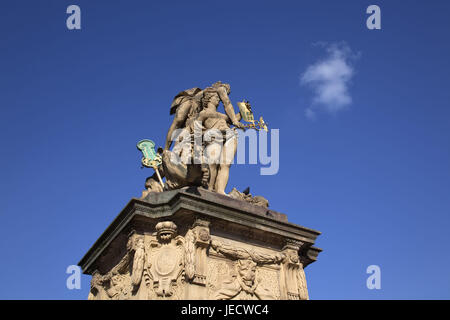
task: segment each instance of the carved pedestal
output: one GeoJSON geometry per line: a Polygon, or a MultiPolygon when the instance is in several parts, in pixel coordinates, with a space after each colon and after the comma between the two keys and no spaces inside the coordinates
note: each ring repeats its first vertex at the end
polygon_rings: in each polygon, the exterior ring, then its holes
{"type": "Polygon", "coordinates": [[[196,299],[308,299],[308,294],[304,269],[309,264],[315,261],[321,249],[312,246],[320,233],[288,222],[286,215],[258,206],[199,188],[185,188],[161,193],[150,193],[144,200],[132,199],[95,243],[79,263],[84,273],[92,275],[89,299],[196,299]]]}

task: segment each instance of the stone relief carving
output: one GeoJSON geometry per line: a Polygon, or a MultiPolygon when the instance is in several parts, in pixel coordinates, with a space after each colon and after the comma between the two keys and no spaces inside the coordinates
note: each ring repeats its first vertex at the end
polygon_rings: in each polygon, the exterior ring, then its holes
{"type": "Polygon", "coordinates": [[[145,259],[145,255],[144,238],[141,236],[137,237],[130,237],[127,248],[130,255],[134,253],[134,257],[132,266],[131,279],[132,285],[135,287],[139,286],[141,282],[144,270],[145,259]]]}
{"type": "Polygon", "coordinates": [[[171,221],[163,221],[156,224],[154,234],[131,234],[128,239],[126,253],[117,265],[105,274],[94,272],[88,299],[116,300],[137,299],[184,299],[188,297],[216,299],[224,300],[233,299],[250,300],[277,299],[308,300],[308,294],[303,264],[297,253],[304,244],[300,242],[287,241],[281,252],[257,250],[249,246],[241,247],[215,238],[211,239],[209,221],[197,219],[184,236],[177,235],[177,225],[171,221]],[[190,294],[186,290],[189,285],[190,294]]]}
{"type": "Polygon", "coordinates": [[[97,272],[93,274],[90,291],[88,299],[94,300],[98,299],[115,300],[126,300],[130,298],[131,294],[131,280],[128,268],[129,268],[130,257],[128,254],[123,257],[119,263],[106,274],[102,275],[97,272]]]}
{"type": "Polygon", "coordinates": [[[130,298],[131,294],[131,280],[127,275],[119,273],[116,270],[103,276],[98,273],[95,273],[91,281],[91,287],[90,292],[88,298],[90,300],[95,300],[99,299],[106,300],[126,300],[130,298]]]}
{"type": "Polygon", "coordinates": [[[302,300],[308,300],[309,298],[305,273],[303,268],[303,264],[301,262],[300,264],[297,275],[297,279],[299,287],[299,298],[302,300]]]}
{"type": "Polygon", "coordinates": [[[237,259],[245,260],[248,259],[252,260],[258,264],[276,264],[280,262],[284,259],[284,254],[280,253],[276,254],[268,254],[257,251],[250,249],[251,250],[240,247],[237,247],[232,245],[215,240],[211,240],[211,247],[218,253],[237,259]]]}
{"type": "Polygon", "coordinates": [[[106,290],[108,297],[113,300],[128,300],[131,294],[130,285],[130,278],[123,274],[117,273],[113,273],[109,279],[109,285],[106,290]]]}
{"type": "Polygon", "coordinates": [[[102,276],[97,272],[92,275],[90,290],[88,296],[88,300],[92,300],[99,299],[103,300],[106,299],[105,296],[106,293],[104,289],[104,280],[102,276]]]}
{"type": "Polygon", "coordinates": [[[156,236],[149,236],[149,240],[147,244],[143,235],[132,234],[129,238],[127,245],[127,253],[123,258],[118,265],[106,274],[102,275],[97,272],[92,276],[89,299],[123,300],[130,299],[149,299],[182,298],[182,287],[184,268],[185,252],[185,241],[183,237],[176,235],[177,231],[177,227],[172,221],[164,221],[156,225],[156,236]]]}
{"type": "Polygon", "coordinates": [[[185,239],[185,268],[186,278],[191,281],[194,277],[195,273],[195,236],[194,232],[191,228],[186,234],[185,239]]]}
{"type": "Polygon", "coordinates": [[[305,275],[303,267],[303,264],[300,259],[298,253],[299,249],[305,244],[299,241],[290,241],[288,240],[283,250],[284,257],[282,266],[283,270],[280,281],[283,287],[285,294],[283,298],[291,300],[309,300],[308,294],[305,275]]]}
{"type": "Polygon", "coordinates": [[[276,298],[269,290],[261,285],[261,280],[257,278],[257,269],[258,265],[269,264],[279,264],[285,257],[281,254],[269,254],[230,245],[216,240],[211,240],[211,246],[216,252],[233,259],[236,259],[235,265],[236,271],[229,276],[225,278],[220,285],[220,287],[211,298],[221,300],[235,299],[250,300],[256,299],[263,300],[272,300],[276,298]]]}
{"type": "Polygon", "coordinates": [[[262,267],[258,269],[258,277],[263,280],[264,286],[265,288],[270,291],[271,296],[272,296],[277,300],[281,299],[280,298],[280,294],[279,275],[280,269],[275,269],[263,267],[262,267]]]}
{"type": "Polygon", "coordinates": [[[149,276],[153,282],[153,290],[158,298],[169,298],[175,295],[179,295],[179,291],[183,289],[179,287],[179,281],[180,281],[184,271],[184,238],[176,235],[177,233],[177,227],[172,221],[164,221],[166,222],[161,222],[156,225],[157,241],[151,241],[151,247],[154,253],[151,257],[152,265],[148,268],[149,272],[149,276]]]}
{"type": "Polygon", "coordinates": [[[210,222],[206,220],[200,219],[196,219],[193,225],[193,231],[196,236],[195,241],[195,254],[196,258],[195,269],[195,274],[192,282],[202,286],[206,286],[207,256],[207,251],[210,245],[210,232],[209,228],[210,222]]]}
{"type": "Polygon", "coordinates": [[[247,260],[238,260],[236,264],[237,273],[235,277],[231,276],[223,281],[218,291],[214,294],[212,298],[218,300],[227,300],[231,299],[248,300],[273,300],[275,298],[270,291],[260,285],[261,280],[256,278],[257,268],[257,263],[249,259],[247,260]]]}

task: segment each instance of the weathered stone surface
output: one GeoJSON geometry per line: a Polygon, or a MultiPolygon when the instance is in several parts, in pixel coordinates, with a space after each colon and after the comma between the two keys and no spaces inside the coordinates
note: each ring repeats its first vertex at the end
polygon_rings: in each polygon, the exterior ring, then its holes
{"type": "Polygon", "coordinates": [[[285,215],[269,209],[200,188],[189,187],[182,189],[157,193],[150,193],[143,199],[132,199],[95,243],[79,263],[84,273],[92,275],[89,299],[281,299],[308,299],[304,267],[315,261],[321,249],[312,246],[320,232],[290,223],[285,215]]]}

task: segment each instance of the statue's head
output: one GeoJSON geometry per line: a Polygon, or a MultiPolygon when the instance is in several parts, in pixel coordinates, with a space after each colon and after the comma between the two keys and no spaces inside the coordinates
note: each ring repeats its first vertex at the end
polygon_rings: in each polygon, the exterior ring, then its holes
{"type": "Polygon", "coordinates": [[[213,106],[218,106],[219,102],[220,102],[220,98],[218,94],[215,90],[211,89],[205,89],[203,95],[201,102],[202,104],[202,108],[206,108],[210,102],[211,103],[215,105],[213,106]]]}
{"type": "Polygon", "coordinates": [[[144,247],[144,238],[142,237],[138,237],[136,240],[136,248],[143,249],[144,247]]]}

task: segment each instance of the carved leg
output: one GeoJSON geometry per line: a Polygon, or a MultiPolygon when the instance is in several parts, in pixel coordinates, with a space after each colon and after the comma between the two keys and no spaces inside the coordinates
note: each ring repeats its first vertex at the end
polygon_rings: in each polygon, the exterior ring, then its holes
{"type": "Polygon", "coordinates": [[[208,190],[212,190],[211,191],[215,190],[216,179],[219,166],[221,151],[222,146],[220,142],[214,141],[215,142],[208,143],[208,144],[205,148],[205,155],[204,162],[208,164],[209,168],[209,175],[208,190]]]}
{"type": "Polygon", "coordinates": [[[208,186],[208,190],[213,191],[215,190],[215,183],[217,175],[218,167],[218,165],[214,164],[213,165],[209,165],[209,173],[210,173],[208,186]]]}
{"type": "Polygon", "coordinates": [[[219,168],[216,180],[216,186],[215,188],[217,193],[225,194],[225,189],[227,185],[229,177],[229,170],[237,150],[237,136],[233,136],[227,140],[222,149],[221,155],[221,159],[219,168]]]}

